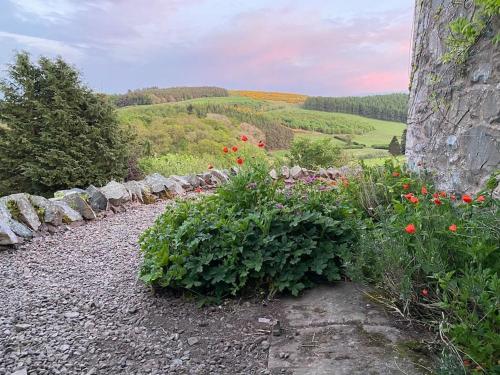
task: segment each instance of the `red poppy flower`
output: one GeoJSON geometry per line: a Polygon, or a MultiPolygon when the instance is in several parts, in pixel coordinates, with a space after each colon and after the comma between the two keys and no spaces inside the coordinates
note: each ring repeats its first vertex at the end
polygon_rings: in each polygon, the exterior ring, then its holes
{"type": "Polygon", "coordinates": [[[208,167],[208,169],[213,169],[213,165],[209,164],[208,167]]]}
{"type": "Polygon", "coordinates": [[[425,195],[429,192],[428,191],[425,186],[422,186],[421,191],[422,194],[425,195]]]}
{"type": "Polygon", "coordinates": [[[423,289],[421,292],[421,294],[423,297],[427,297],[429,295],[429,291],[427,289],[423,289]]]}
{"type": "Polygon", "coordinates": [[[265,146],[265,145],[261,140],[258,144],[259,149],[260,148],[264,148],[265,146]]]}
{"type": "Polygon", "coordinates": [[[236,164],[242,165],[244,161],[241,157],[238,157],[236,161],[238,163],[236,164]]]}
{"type": "Polygon", "coordinates": [[[394,177],[399,177],[400,175],[400,173],[395,171],[392,173],[393,178],[394,177]]]}
{"type": "Polygon", "coordinates": [[[437,205],[441,205],[442,203],[442,201],[440,199],[436,198],[433,202],[437,205]]]}
{"type": "Polygon", "coordinates": [[[248,141],[248,137],[246,135],[242,135],[241,138],[242,141],[244,142],[248,141]]]}
{"type": "Polygon", "coordinates": [[[439,191],[439,196],[444,198],[445,197],[447,196],[446,192],[442,191],[440,193],[439,191]]]}
{"type": "Polygon", "coordinates": [[[456,232],[457,228],[457,225],[455,224],[451,224],[453,225],[450,225],[448,229],[453,232],[456,232]]]}
{"type": "Polygon", "coordinates": [[[413,193],[410,192],[410,193],[405,194],[404,197],[408,200],[409,200],[413,197],[413,193]]]}
{"type": "Polygon", "coordinates": [[[224,153],[228,153],[229,151],[228,147],[223,147],[223,151],[224,153]]]}
{"type": "Polygon", "coordinates": [[[405,227],[405,231],[409,234],[414,234],[416,232],[416,228],[414,224],[409,224],[405,227]]]}
{"type": "Polygon", "coordinates": [[[420,201],[419,200],[417,197],[413,196],[411,196],[409,200],[410,200],[411,203],[416,204],[420,201]]]}
{"type": "Polygon", "coordinates": [[[408,190],[410,187],[410,185],[408,184],[403,184],[402,186],[404,190],[408,190]]]}
{"type": "Polygon", "coordinates": [[[233,146],[232,149],[233,152],[237,152],[238,149],[237,146],[233,146]]]}
{"type": "Polygon", "coordinates": [[[483,202],[485,201],[485,197],[483,195],[479,195],[481,196],[478,196],[476,200],[478,201],[476,202],[483,202]]]}
{"type": "Polygon", "coordinates": [[[464,194],[462,197],[463,202],[467,203],[471,203],[473,201],[471,196],[467,195],[468,194],[464,194]]]}
{"type": "Polygon", "coordinates": [[[432,194],[433,198],[437,198],[435,199],[439,198],[439,194],[436,192],[434,194],[433,192],[433,196],[432,194]]]}

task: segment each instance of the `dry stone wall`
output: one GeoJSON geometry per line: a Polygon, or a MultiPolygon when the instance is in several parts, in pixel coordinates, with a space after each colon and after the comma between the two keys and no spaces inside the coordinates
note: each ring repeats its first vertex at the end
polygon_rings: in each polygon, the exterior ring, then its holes
{"type": "Polygon", "coordinates": [[[494,45],[493,38],[499,31],[500,22],[498,15],[490,22],[470,51],[468,58],[464,64],[444,63],[443,56],[448,50],[446,40],[450,34],[449,23],[461,15],[470,19],[479,11],[474,1],[438,0],[417,0],[416,4],[414,26],[414,37],[406,151],[409,166],[414,170],[424,168],[434,173],[436,182],[439,188],[449,191],[464,192],[474,192],[480,189],[491,174],[499,169],[500,157],[500,43],[494,45]]]}
{"type": "Polygon", "coordinates": [[[102,187],[98,188],[92,185],[85,189],[76,188],[54,192],[54,197],[49,199],[24,193],[0,197],[0,246],[15,245],[45,232],[56,232],[64,229],[69,225],[96,219],[101,212],[118,212],[124,209],[125,205],[132,203],[148,204],[160,199],[182,196],[195,189],[209,189],[228,180],[230,175],[238,170],[227,171],[211,170],[203,174],[187,176],[175,176],[165,177],[157,173],[147,176],[143,181],[131,181],[123,183],[112,181],[102,187]]]}

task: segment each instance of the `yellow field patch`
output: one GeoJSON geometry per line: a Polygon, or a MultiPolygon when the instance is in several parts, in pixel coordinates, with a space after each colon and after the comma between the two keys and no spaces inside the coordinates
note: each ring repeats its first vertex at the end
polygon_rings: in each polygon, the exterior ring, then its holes
{"type": "Polygon", "coordinates": [[[303,104],[307,97],[308,96],[304,95],[291,93],[273,92],[258,91],[238,90],[231,90],[229,94],[236,96],[241,96],[259,100],[264,100],[279,101],[294,104],[303,104]]]}

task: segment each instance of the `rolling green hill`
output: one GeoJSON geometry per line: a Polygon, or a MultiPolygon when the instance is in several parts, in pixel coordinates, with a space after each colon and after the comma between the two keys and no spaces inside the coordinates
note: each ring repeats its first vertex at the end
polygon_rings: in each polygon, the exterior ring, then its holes
{"type": "Polygon", "coordinates": [[[205,170],[208,164],[224,167],[234,164],[235,155],[221,153],[223,147],[236,145],[238,149],[238,156],[265,158],[282,157],[295,137],[316,139],[325,137],[332,138],[337,145],[354,158],[373,158],[387,156],[387,150],[374,150],[371,146],[381,144],[388,145],[393,136],[400,137],[405,125],[401,123],[378,120],[349,114],[319,111],[304,109],[297,104],[235,96],[198,98],[178,102],[149,105],[131,106],[118,109],[118,116],[122,125],[129,128],[136,134],[141,165],[146,172],[157,171],[167,174],[196,172],[205,170]],[[250,136],[250,143],[244,144],[238,139],[242,133],[250,136]],[[259,140],[266,141],[266,151],[255,147],[259,140]]]}

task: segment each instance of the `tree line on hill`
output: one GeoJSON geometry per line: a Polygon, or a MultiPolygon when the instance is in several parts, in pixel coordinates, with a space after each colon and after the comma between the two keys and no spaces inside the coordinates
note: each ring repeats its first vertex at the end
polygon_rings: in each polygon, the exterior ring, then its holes
{"type": "Polygon", "coordinates": [[[407,119],[407,110],[408,94],[397,93],[396,94],[378,95],[359,97],[308,97],[304,103],[304,108],[307,109],[331,112],[340,112],[358,115],[382,120],[395,121],[406,123],[407,119]]]}
{"type": "Polygon", "coordinates": [[[109,95],[109,99],[115,106],[120,107],[135,105],[146,105],[180,101],[205,97],[225,97],[229,96],[229,92],[226,89],[217,87],[210,87],[182,87],[162,88],[154,87],[135,90],[130,90],[124,94],[109,95]]]}
{"type": "Polygon", "coordinates": [[[189,103],[186,107],[186,111],[190,114],[195,114],[200,117],[204,117],[209,113],[217,113],[239,121],[249,123],[260,129],[265,134],[266,144],[266,148],[270,150],[277,149],[284,149],[289,148],[293,139],[294,135],[292,130],[282,125],[279,121],[268,118],[265,114],[256,112],[243,105],[234,104],[230,105],[213,103],[189,103]]]}

